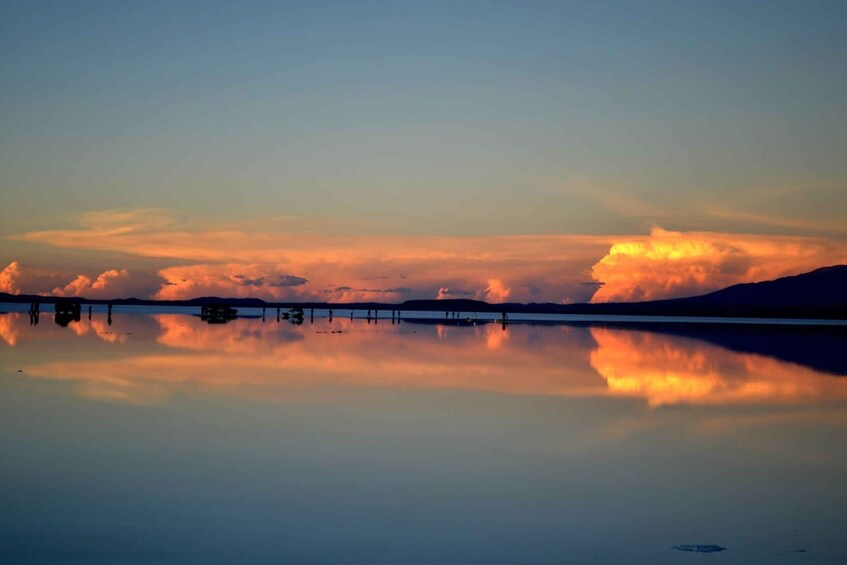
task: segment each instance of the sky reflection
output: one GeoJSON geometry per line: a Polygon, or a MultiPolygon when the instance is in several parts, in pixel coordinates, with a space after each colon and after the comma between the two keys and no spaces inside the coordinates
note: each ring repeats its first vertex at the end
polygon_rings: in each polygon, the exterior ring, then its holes
{"type": "Polygon", "coordinates": [[[281,401],[326,394],[328,389],[355,387],[415,389],[457,389],[507,394],[555,396],[615,396],[643,398],[650,407],[679,404],[804,404],[839,401],[847,398],[847,379],[762,354],[735,351],[692,337],[649,331],[608,327],[512,325],[505,329],[495,324],[464,326],[404,322],[394,326],[389,319],[370,324],[362,320],[318,318],[301,326],[243,317],[225,325],[206,325],[198,317],[181,314],[116,315],[111,326],[102,315],[72,323],[66,330],[48,322],[33,326],[22,312],[0,315],[0,336],[4,343],[5,370],[21,370],[29,377],[73,382],[76,393],[93,399],[139,403],[159,403],[180,392],[203,391],[281,401]]]}

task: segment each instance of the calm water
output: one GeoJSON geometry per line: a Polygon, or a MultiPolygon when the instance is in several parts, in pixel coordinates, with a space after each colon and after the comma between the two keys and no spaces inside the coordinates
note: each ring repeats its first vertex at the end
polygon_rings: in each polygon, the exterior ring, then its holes
{"type": "Polygon", "coordinates": [[[46,311],[34,326],[25,311],[0,315],[0,562],[13,563],[847,563],[847,370],[844,333],[837,329],[630,327],[593,325],[447,324],[316,318],[301,325],[276,320],[275,313],[213,326],[188,313],[115,313],[110,326],[103,311],[61,328],[46,311]],[[710,554],[684,553],[670,548],[679,544],[718,544],[728,550],[710,554]]]}

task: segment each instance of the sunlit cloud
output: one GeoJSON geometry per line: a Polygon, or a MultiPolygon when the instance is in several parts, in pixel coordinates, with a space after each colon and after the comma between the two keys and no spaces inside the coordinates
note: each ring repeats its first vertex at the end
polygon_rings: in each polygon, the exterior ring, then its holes
{"type": "Polygon", "coordinates": [[[608,253],[592,267],[592,276],[603,284],[594,295],[592,301],[597,302],[651,300],[696,295],[720,289],[738,283],[762,281],[809,271],[822,266],[847,262],[847,244],[826,238],[729,234],[702,232],[677,232],[654,228],[648,237],[632,238],[612,245],[608,253]]]}
{"type": "MultiPolygon", "coordinates": [[[[281,300],[359,301],[364,300],[394,301],[415,298],[460,297],[442,289],[461,289],[463,296],[496,302],[506,300],[569,302],[589,300],[594,288],[580,284],[590,280],[588,269],[612,242],[607,237],[560,235],[453,237],[399,235],[389,237],[365,235],[349,236],[248,230],[244,226],[205,228],[174,223],[159,211],[108,211],[87,216],[79,228],[31,232],[13,238],[59,247],[107,252],[183,263],[159,269],[158,274],[163,280],[154,297],[162,299],[181,299],[207,295],[250,296],[281,300]]],[[[84,287],[85,279],[74,283],[84,287]]]]}
{"type": "MultiPolygon", "coordinates": [[[[825,238],[669,231],[656,227],[646,236],[527,235],[459,237],[408,235],[381,236],[275,231],[272,224],[257,222],[267,231],[252,230],[243,224],[205,226],[198,222],[178,222],[164,210],[108,211],[86,214],[78,228],[31,232],[12,236],[12,240],[24,240],[62,248],[101,252],[109,255],[110,267],[99,275],[66,274],[44,291],[67,295],[86,292],[94,296],[119,295],[119,289],[135,296],[163,299],[186,299],[207,295],[335,302],[368,301],[396,302],[418,298],[471,298],[493,302],[546,302],[561,303],[647,300],[699,294],[742,282],[766,280],[847,261],[847,243],[825,238]],[[146,280],[134,269],[130,278],[120,275],[127,266],[114,266],[114,255],[147,260],[146,280]],[[150,260],[160,262],[154,272],[149,271],[150,260]]],[[[7,267],[0,284],[30,291],[16,263],[7,267]]]]}
{"type": "Polygon", "coordinates": [[[0,292],[7,292],[11,294],[24,294],[49,295],[67,297],[83,297],[93,299],[103,299],[129,297],[147,297],[161,286],[161,279],[155,275],[133,272],[126,269],[109,269],[93,276],[85,274],[73,275],[55,272],[13,261],[0,274],[0,292]]]}
{"type": "Polygon", "coordinates": [[[20,292],[19,281],[21,277],[21,270],[20,265],[17,261],[13,261],[0,272],[0,292],[4,292],[12,294],[19,294],[20,292]]]}
{"type": "Polygon", "coordinates": [[[100,274],[94,280],[84,275],[80,275],[63,287],[56,287],[51,294],[58,296],[84,296],[88,298],[102,298],[126,296],[131,295],[131,275],[126,269],[111,269],[100,274]]]}

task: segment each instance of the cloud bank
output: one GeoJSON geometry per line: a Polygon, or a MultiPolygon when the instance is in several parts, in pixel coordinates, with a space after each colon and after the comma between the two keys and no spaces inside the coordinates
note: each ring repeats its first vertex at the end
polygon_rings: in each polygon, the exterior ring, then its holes
{"type": "MultiPolygon", "coordinates": [[[[699,294],[742,282],[764,280],[811,270],[821,266],[847,262],[847,244],[828,238],[669,231],[656,227],[647,236],[529,235],[460,237],[409,235],[344,235],[285,231],[258,221],[256,229],[236,223],[211,227],[196,223],[179,223],[163,210],[100,211],[83,216],[77,228],[29,232],[11,238],[60,248],[102,252],[111,264],[98,275],[67,274],[46,291],[61,295],[82,294],[87,296],[136,295],[147,284],[147,295],[160,299],[184,299],[209,295],[260,298],[285,301],[399,301],[418,298],[471,298],[493,302],[549,302],[558,303],[650,300],[699,294]],[[114,264],[115,256],[146,261],[145,272],[114,264]],[[161,265],[151,271],[150,262],[161,265]]],[[[0,286],[22,292],[30,289],[15,261],[0,274],[0,286]]]]}

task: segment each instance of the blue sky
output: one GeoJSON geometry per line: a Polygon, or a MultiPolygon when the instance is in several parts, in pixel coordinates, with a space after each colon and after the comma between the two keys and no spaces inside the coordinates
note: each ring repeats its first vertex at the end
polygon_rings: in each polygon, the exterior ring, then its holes
{"type": "MultiPolygon", "coordinates": [[[[0,236],[74,226],[81,215],[97,210],[165,208],[213,224],[234,220],[248,222],[283,216],[346,233],[487,236],[514,234],[646,234],[656,224],[668,229],[845,238],[847,175],[847,35],[843,31],[847,8],[840,2],[446,2],[230,2],[4,2],[0,10],[0,189],[0,236]]],[[[0,260],[46,257],[51,251],[19,241],[0,243],[0,260]]]]}

